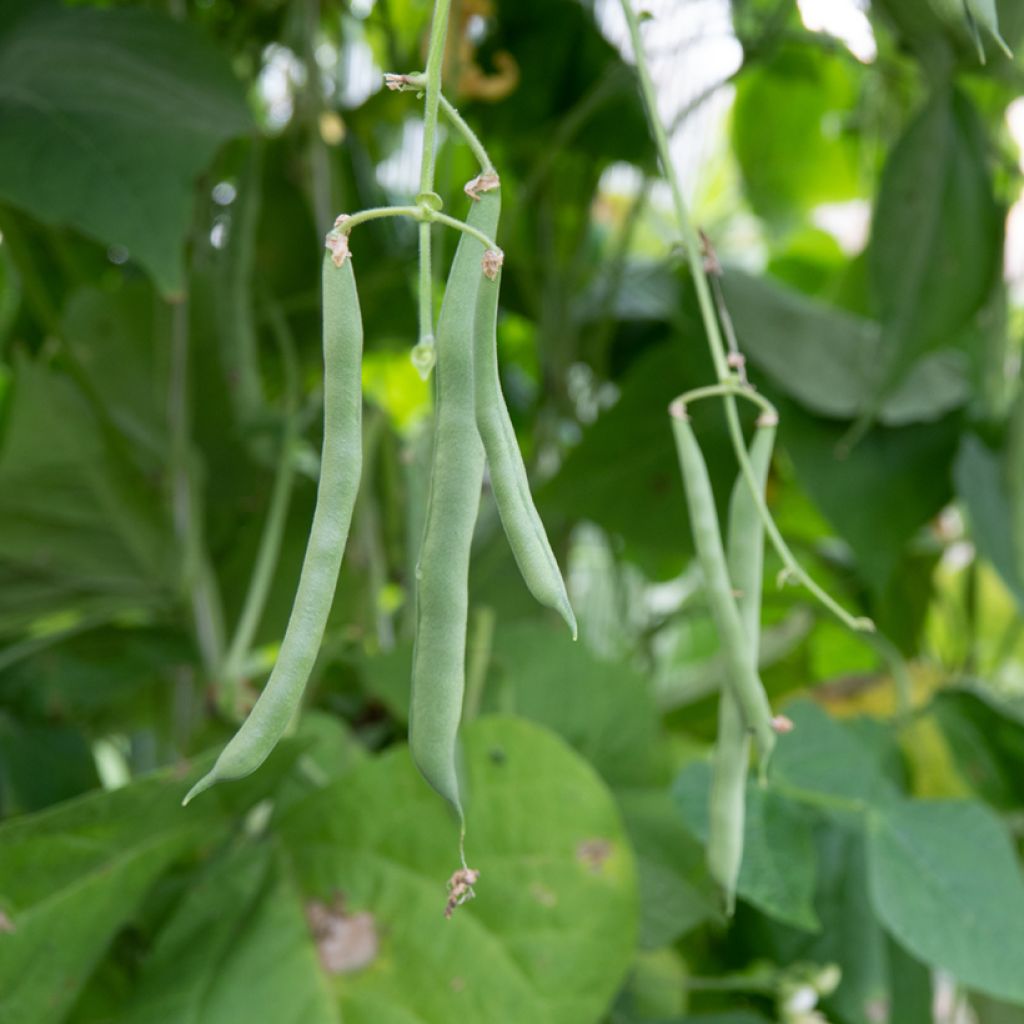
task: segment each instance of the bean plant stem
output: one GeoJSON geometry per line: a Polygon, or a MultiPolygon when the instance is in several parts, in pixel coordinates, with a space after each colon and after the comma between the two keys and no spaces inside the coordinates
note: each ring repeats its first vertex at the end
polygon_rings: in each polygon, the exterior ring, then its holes
{"type": "MultiPolygon", "coordinates": [[[[720,384],[728,385],[734,378],[729,368],[724,344],[705,268],[700,241],[692,222],[679,179],[672,162],[667,134],[657,111],[656,95],[646,58],[637,17],[629,0],[620,0],[631,38],[643,98],[662,168],[670,188],[679,229],[682,235],[715,370],[720,384]]],[[[722,395],[730,437],[741,472],[751,492],[769,538],[781,559],[787,575],[799,581],[826,607],[850,628],[859,631],[872,631],[874,627],[870,619],[855,617],[848,612],[814,581],[798,562],[777,527],[760,490],[746,450],[734,389],[722,395]]]]}
{"type": "Polygon", "coordinates": [[[202,510],[191,451],[191,422],[188,384],[189,370],[189,308],[186,300],[172,305],[170,310],[171,354],[167,410],[170,439],[171,485],[171,510],[173,526],[183,554],[183,582],[189,595],[197,643],[206,675],[211,678],[220,664],[224,645],[221,606],[215,578],[206,556],[203,534],[202,510]]]}
{"type": "MultiPolygon", "coordinates": [[[[439,106],[441,110],[470,147],[484,172],[493,172],[494,167],[480,139],[473,131],[457,109],[445,96],[442,91],[439,95],[439,106]]],[[[388,88],[401,92],[417,92],[422,94],[426,90],[427,78],[423,73],[402,74],[389,73],[384,76],[388,88]]]]}
{"type": "Polygon", "coordinates": [[[234,717],[238,712],[238,682],[243,675],[255,633],[263,613],[276,570],[294,482],[294,457],[299,434],[298,399],[298,373],[295,363],[294,342],[286,319],[278,306],[271,304],[267,312],[281,351],[284,386],[284,430],[266,519],[261,536],[254,566],[241,611],[222,668],[222,701],[227,712],[234,717]]]}
{"type": "Polygon", "coordinates": [[[494,171],[494,167],[485,148],[479,139],[459,112],[442,93],[440,99],[440,106],[455,128],[461,135],[470,148],[481,167],[482,172],[489,173],[494,171]]]}
{"type": "Polygon", "coordinates": [[[484,245],[486,249],[498,249],[496,242],[485,234],[467,223],[439,212],[432,212],[428,219],[460,231],[474,238],[484,245]]]}
{"type": "MultiPolygon", "coordinates": [[[[437,130],[444,54],[451,0],[435,0],[425,75],[424,125],[419,188],[421,201],[433,191],[437,149],[437,130]]],[[[433,338],[433,279],[431,257],[431,223],[423,218],[419,228],[419,333],[421,343],[433,338]]]]}
{"type": "MultiPolygon", "coordinates": [[[[371,208],[346,217],[341,229],[347,234],[356,227],[369,221],[385,218],[405,216],[421,222],[421,227],[435,222],[467,234],[479,241],[488,249],[497,249],[497,243],[482,232],[465,222],[422,205],[414,206],[396,206],[371,208]]],[[[428,287],[428,299],[430,291],[428,287]]]]}
{"type": "Polygon", "coordinates": [[[766,414],[777,417],[777,411],[772,403],[733,376],[728,380],[718,384],[705,386],[688,391],[679,396],[673,404],[685,406],[694,402],[713,397],[738,397],[749,401],[754,404],[766,414]]]}
{"type": "Polygon", "coordinates": [[[423,139],[420,176],[420,193],[433,192],[436,160],[438,114],[441,98],[441,79],[451,0],[435,0],[425,77],[424,135],[423,139]]]}

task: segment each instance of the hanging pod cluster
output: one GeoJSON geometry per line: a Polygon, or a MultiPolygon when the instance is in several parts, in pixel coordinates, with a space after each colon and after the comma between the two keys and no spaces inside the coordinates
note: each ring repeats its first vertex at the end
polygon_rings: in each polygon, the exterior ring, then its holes
{"type": "MultiPolygon", "coordinates": [[[[500,211],[500,182],[488,171],[466,186],[472,206],[466,223],[450,222],[463,231],[451,268],[436,331],[435,424],[425,528],[416,571],[416,627],[409,729],[412,755],[423,776],[455,809],[460,819],[460,848],[464,826],[457,762],[457,735],[464,695],[469,561],[486,466],[503,526],[525,581],[537,600],[561,613],[576,638],[576,624],[560,570],[531,496],[526,473],[500,385],[496,341],[498,300],[503,253],[484,242],[496,236],[500,211]]],[[[349,233],[356,218],[340,216],[328,237],[323,269],[324,429],[320,479],[314,516],[294,604],[276,664],[254,707],[211,769],[186,795],[185,804],[218,781],[241,778],[256,770],[269,755],[296,712],[320,648],[353,515],[361,468],[361,364],[363,329],[349,247],[349,233]]]]}
{"type": "MultiPolygon", "coordinates": [[[[672,421],[696,551],[704,579],[707,598],[719,638],[725,672],[719,706],[718,733],[713,754],[708,830],[707,860],[710,873],[719,886],[727,912],[732,914],[743,853],[746,789],[752,737],[757,744],[763,778],[778,734],[789,729],[788,719],[773,716],[758,670],[758,661],[765,530],[753,492],[741,474],[734,485],[729,504],[727,537],[723,540],[706,463],[686,411],[685,396],[670,407],[672,421]]],[[[765,410],[760,416],[748,453],[756,484],[763,496],[771,463],[777,423],[775,411],[765,410]]]]}
{"type": "MultiPolygon", "coordinates": [[[[415,762],[428,782],[449,801],[463,821],[457,758],[457,731],[462,711],[465,677],[469,558],[486,465],[502,524],[525,582],[537,600],[562,614],[576,638],[576,623],[560,571],[531,496],[525,470],[499,382],[496,339],[498,300],[503,256],[499,249],[487,249],[477,237],[464,233],[455,254],[437,326],[435,381],[435,425],[426,523],[417,567],[416,626],[410,717],[410,745],[415,762]]],[[[483,174],[466,188],[473,201],[467,223],[490,238],[496,234],[500,212],[500,184],[496,175],[483,174]]]]}

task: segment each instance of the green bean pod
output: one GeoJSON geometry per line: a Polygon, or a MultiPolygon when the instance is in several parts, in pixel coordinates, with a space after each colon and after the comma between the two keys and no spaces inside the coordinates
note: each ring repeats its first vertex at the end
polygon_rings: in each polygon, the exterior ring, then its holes
{"type": "Polygon", "coordinates": [[[691,521],[691,528],[726,669],[726,683],[741,710],[746,729],[754,733],[762,759],[766,763],[776,742],[770,707],[755,664],[749,657],[749,644],[732,589],[711,485],[704,459],[685,410],[675,405],[672,409],[672,423],[691,521]]]}
{"type": "MultiPolygon", "coordinates": [[[[452,264],[436,332],[435,421],[427,514],[417,571],[416,621],[409,728],[410,751],[423,777],[462,814],[457,767],[457,737],[465,685],[466,633],[470,550],[481,497],[485,458],[475,419],[473,377],[473,327],[485,248],[479,240],[463,233],[452,264]]],[[[474,202],[466,222],[491,238],[496,232],[500,210],[499,195],[493,190],[474,202]]]]}
{"type": "Polygon", "coordinates": [[[269,755],[293,718],[317,657],[333,599],[357,495],[362,463],[361,419],[362,415],[361,369],[363,329],[351,258],[336,266],[330,252],[323,259],[324,428],[319,485],[314,514],[296,595],[279,654],[269,679],[252,710],[211,769],[186,795],[185,804],[218,781],[244,777],[257,769],[269,755]]]}
{"type": "Polygon", "coordinates": [[[499,267],[493,279],[488,276],[481,282],[475,318],[473,364],[476,420],[486,455],[492,489],[503,527],[521,574],[529,590],[540,603],[558,612],[568,625],[574,640],[577,636],[577,625],[561,572],[531,495],[528,478],[501,387],[497,347],[497,322],[500,273],[499,267]]]}
{"type": "MultiPolygon", "coordinates": [[[[734,913],[736,890],[743,855],[746,788],[750,749],[750,738],[740,709],[730,689],[724,687],[720,697],[717,740],[713,756],[707,860],[710,873],[722,890],[728,915],[734,913]]],[[[727,561],[731,583],[739,593],[737,599],[741,621],[747,638],[747,656],[756,669],[759,646],[761,598],[763,578],[764,528],[747,482],[741,474],[734,486],[730,501],[727,542],[727,561]]],[[[765,490],[776,433],[774,419],[766,416],[761,418],[749,451],[751,465],[760,489],[765,490]]]]}

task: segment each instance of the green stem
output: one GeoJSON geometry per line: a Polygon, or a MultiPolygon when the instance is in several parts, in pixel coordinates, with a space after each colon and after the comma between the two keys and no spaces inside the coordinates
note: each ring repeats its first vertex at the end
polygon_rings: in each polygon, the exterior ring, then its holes
{"type": "Polygon", "coordinates": [[[713,397],[738,397],[749,401],[757,406],[767,415],[777,417],[777,412],[774,406],[770,401],[746,386],[737,377],[731,377],[727,381],[714,385],[710,385],[690,390],[682,394],[673,402],[671,407],[674,415],[684,410],[685,406],[694,402],[713,397]]]}
{"type": "Polygon", "coordinates": [[[320,77],[315,55],[317,39],[321,18],[321,0],[308,0],[306,8],[306,21],[304,35],[307,82],[304,100],[308,137],[308,157],[310,162],[314,212],[317,222],[317,229],[322,232],[330,228],[332,207],[329,153],[320,130],[320,117],[323,107],[320,77]]]}
{"type": "Polygon", "coordinates": [[[436,222],[462,232],[478,240],[488,249],[494,250],[498,249],[497,243],[479,230],[464,222],[439,212],[429,210],[429,220],[436,222]]]}
{"type": "Polygon", "coordinates": [[[437,128],[441,94],[441,79],[451,0],[435,0],[425,76],[424,136],[422,150],[419,193],[433,192],[436,157],[437,128]]]}
{"type": "MultiPolygon", "coordinates": [[[[691,219],[678,176],[672,164],[667,133],[657,113],[654,86],[650,76],[636,15],[629,0],[621,0],[633,47],[643,99],[663,171],[670,187],[677,220],[683,239],[718,382],[725,385],[732,379],[725,347],[705,269],[701,244],[691,219]]],[[[758,512],[771,542],[782,561],[787,574],[801,583],[826,607],[850,628],[859,631],[872,631],[874,627],[870,619],[855,617],[844,609],[814,581],[798,562],[777,527],[761,492],[747,453],[734,392],[723,395],[729,434],[742,475],[753,496],[758,512]]]]}
{"type": "MultiPolygon", "coordinates": [[[[435,0],[425,75],[424,127],[419,188],[421,198],[433,192],[436,161],[438,113],[440,104],[442,70],[451,0],[435,0]]],[[[433,338],[433,279],[431,257],[431,224],[425,218],[421,223],[419,231],[419,336],[421,344],[433,338]]]]}
{"type": "Polygon", "coordinates": [[[195,476],[191,444],[191,421],[188,383],[189,371],[189,309],[187,300],[171,306],[171,360],[168,397],[168,416],[170,439],[171,494],[172,516],[175,533],[183,554],[183,580],[190,602],[198,648],[207,677],[212,678],[221,662],[224,645],[222,611],[215,577],[205,552],[202,507],[195,476]]]}
{"type": "MultiPolygon", "coordinates": [[[[494,172],[494,167],[480,139],[473,131],[457,109],[442,92],[439,96],[439,107],[470,147],[484,172],[494,172]]],[[[389,74],[384,76],[388,87],[396,91],[405,92],[411,91],[424,92],[427,87],[427,74],[389,74]]]]}
{"type": "Polygon", "coordinates": [[[497,243],[479,230],[458,219],[432,209],[424,204],[413,206],[398,206],[371,208],[349,216],[340,224],[340,230],[347,235],[356,227],[366,222],[383,218],[405,216],[421,222],[421,232],[424,227],[429,228],[430,224],[435,222],[470,235],[482,243],[487,249],[498,249],[497,243]]]}
{"type": "Polygon", "coordinates": [[[228,713],[234,718],[238,710],[238,685],[251,649],[253,638],[262,616],[278,562],[294,481],[294,455],[298,437],[297,395],[298,385],[294,356],[294,346],[287,323],[278,307],[272,305],[268,314],[281,350],[284,375],[285,429],[268,510],[250,580],[239,618],[221,670],[221,698],[228,713]]]}
{"type": "Polygon", "coordinates": [[[369,221],[385,218],[406,216],[418,220],[423,218],[421,206],[389,206],[369,208],[348,216],[341,225],[341,230],[346,234],[356,227],[369,221]]]}
{"type": "Polygon", "coordinates": [[[470,148],[484,173],[494,172],[494,167],[485,148],[479,138],[473,131],[454,105],[441,93],[440,100],[440,107],[470,148]]]}

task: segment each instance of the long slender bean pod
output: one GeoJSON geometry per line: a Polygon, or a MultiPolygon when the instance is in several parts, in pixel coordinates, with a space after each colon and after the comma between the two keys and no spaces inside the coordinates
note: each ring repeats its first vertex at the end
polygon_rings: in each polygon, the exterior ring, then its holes
{"type": "MultiPolygon", "coordinates": [[[[473,325],[485,247],[475,236],[463,233],[456,250],[437,326],[435,382],[436,407],[430,484],[425,528],[417,569],[416,622],[409,729],[411,754],[424,778],[462,814],[457,767],[457,734],[464,696],[470,548],[479,507],[485,460],[475,418],[473,380],[473,325]]],[[[467,223],[493,238],[500,211],[500,198],[492,191],[473,204],[467,223]]]]}
{"type": "Polygon", "coordinates": [[[775,738],[770,707],[755,664],[749,656],[749,645],[733,593],[710,481],[704,459],[684,407],[673,402],[671,417],[689,511],[694,541],[705,582],[706,591],[727,671],[727,682],[741,710],[746,728],[754,733],[762,759],[766,762],[774,746],[775,738]]]}
{"type": "MultiPolygon", "coordinates": [[[[707,859],[710,873],[721,888],[729,916],[734,912],[736,891],[743,855],[746,787],[750,748],[750,737],[740,708],[731,690],[726,686],[720,696],[717,740],[713,758],[707,859]]],[[[730,579],[736,591],[740,617],[747,639],[746,654],[755,667],[759,652],[760,616],[763,578],[764,530],[757,507],[744,480],[740,477],[735,484],[730,500],[727,541],[727,561],[730,579]]],[[[777,423],[773,414],[764,414],[758,421],[758,427],[749,450],[750,461],[762,490],[766,485],[774,444],[777,423]]]]}
{"type": "Polygon", "coordinates": [[[298,706],[319,651],[348,536],[362,465],[361,423],[362,415],[361,372],[363,329],[352,264],[346,250],[333,250],[323,259],[324,433],[319,484],[314,516],[294,603],[276,664],[265,687],[245,722],[222,752],[211,771],[198,782],[185,797],[185,803],[220,780],[241,778],[258,769],[282,736],[298,706]]]}
{"type": "Polygon", "coordinates": [[[557,611],[567,623],[575,640],[577,636],[577,625],[563,578],[531,494],[527,475],[500,383],[496,333],[500,282],[500,262],[496,260],[493,278],[489,273],[480,284],[474,331],[473,365],[476,421],[485,451],[492,489],[503,526],[522,576],[532,594],[540,603],[557,611]]]}

